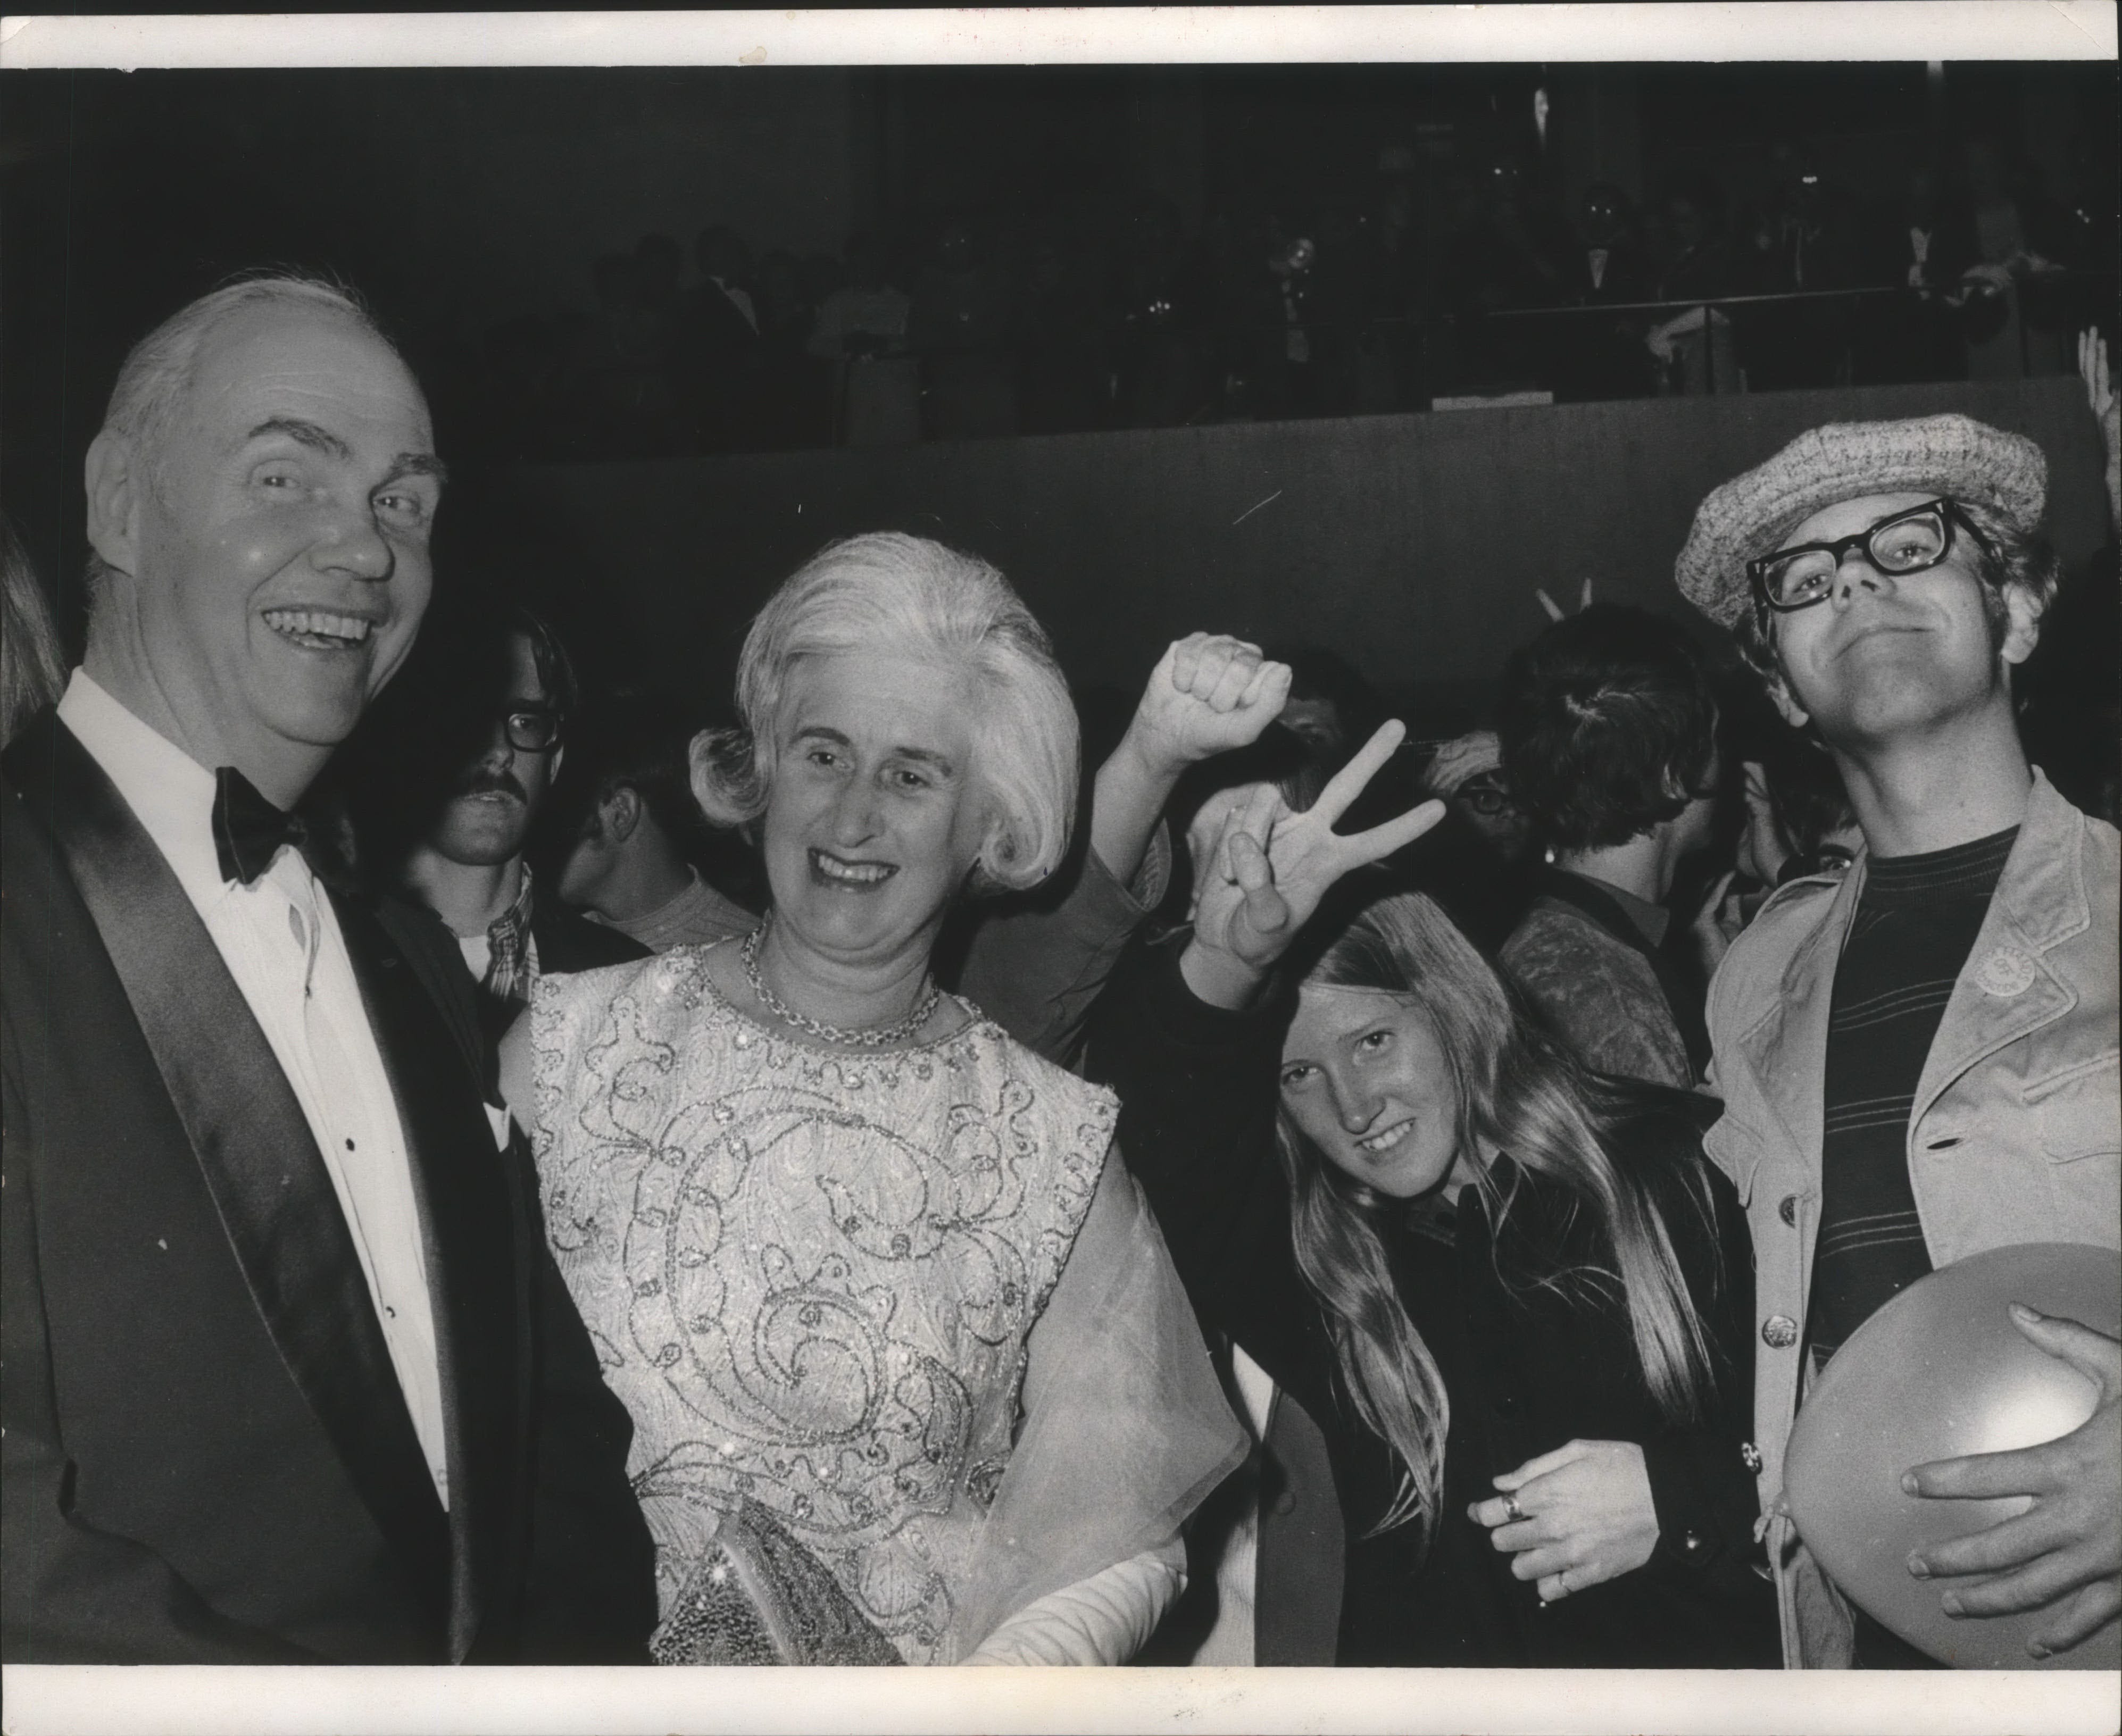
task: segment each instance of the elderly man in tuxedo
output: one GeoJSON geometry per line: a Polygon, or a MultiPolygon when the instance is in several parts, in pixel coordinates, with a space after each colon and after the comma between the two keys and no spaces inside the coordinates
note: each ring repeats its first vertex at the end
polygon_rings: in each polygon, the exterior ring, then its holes
{"type": "Polygon", "coordinates": [[[470,982],[432,917],[325,884],[306,861],[293,807],[410,648],[430,593],[429,533],[443,481],[419,385],[353,300],[328,285],[277,277],[237,282],[187,306],[129,357],[86,465],[91,596],[87,656],[59,702],[12,743],[0,802],[4,834],[4,1655],[10,1662],[428,1662],[643,1659],[654,1610],[649,1544],[624,1473],[630,1429],[549,1262],[522,1144],[489,1101],[470,982]]]}

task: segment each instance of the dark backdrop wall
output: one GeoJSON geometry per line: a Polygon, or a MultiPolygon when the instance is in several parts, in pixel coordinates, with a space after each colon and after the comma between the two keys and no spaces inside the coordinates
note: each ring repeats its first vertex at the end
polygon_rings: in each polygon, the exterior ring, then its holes
{"type": "Polygon", "coordinates": [[[576,588],[599,601],[610,646],[636,646],[643,679],[677,697],[723,698],[748,619],[776,583],[832,537],[892,528],[938,538],[990,558],[1012,578],[1049,629],[1075,679],[1137,687],[1164,642],[1196,628],[1334,647],[1428,726],[1451,727],[1476,707],[1506,652],[1545,625],[1536,586],[1570,606],[1585,576],[1602,600],[1635,603],[1692,619],[1671,586],[1671,563],[1703,494],[1816,423],[1961,410],[2039,440],[2051,464],[2050,534],[2073,567],[2108,539],[2098,435],[2076,379],[1643,401],[609,464],[525,469],[473,509],[535,525],[540,563],[571,569],[576,588]]]}

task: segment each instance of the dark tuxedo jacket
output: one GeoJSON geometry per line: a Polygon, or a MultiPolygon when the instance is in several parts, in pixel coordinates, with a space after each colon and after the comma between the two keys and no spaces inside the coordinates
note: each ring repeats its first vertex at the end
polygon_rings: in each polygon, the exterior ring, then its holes
{"type": "Polygon", "coordinates": [[[483,1108],[478,1020],[453,944],[423,912],[331,894],[400,1113],[422,1219],[444,1396],[450,1504],[437,1498],[330,1180],[295,1094],[177,879],[92,756],[48,712],[8,749],[0,791],[0,966],[5,1186],[0,1186],[4,1527],[0,1529],[0,1652],[10,1662],[249,1662],[642,1661],[655,1612],[652,1548],[624,1471],[631,1432],[546,1250],[533,1174],[520,1139],[498,1150],[483,1108]]]}

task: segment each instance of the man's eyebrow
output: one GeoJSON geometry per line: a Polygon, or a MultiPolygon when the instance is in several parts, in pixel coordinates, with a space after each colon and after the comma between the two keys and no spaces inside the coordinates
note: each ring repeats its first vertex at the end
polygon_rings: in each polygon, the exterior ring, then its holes
{"type": "MultiPolygon", "coordinates": [[[[352,450],[345,441],[327,428],[303,418],[274,416],[251,428],[247,437],[252,440],[277,435],[288,438],[306,447],[342,461],[352,458],[352,450]]],[[[439,482],[446,480],[446,466],[437,455],[427,452],[404,451],[394,455],[383,484],[414,475],[432,477],[439,482]]]]}
{"type": "Polygon", "coordinates": [[[273,435],[285,436],[304,446],[342,460],[351,456],[351,450],[344,441],[329,430],[307,420],[290,417],[273,417],[251,428],[246,439],[254,440],[273,435]]]}
{"type": "Polygon", "coordinates": [[[401,452],[395,457],[384,482],[387,483],[409,476],[428,476],[440,483],[447,482],[447,466],[440,457],[432,453],[401,452]]]}

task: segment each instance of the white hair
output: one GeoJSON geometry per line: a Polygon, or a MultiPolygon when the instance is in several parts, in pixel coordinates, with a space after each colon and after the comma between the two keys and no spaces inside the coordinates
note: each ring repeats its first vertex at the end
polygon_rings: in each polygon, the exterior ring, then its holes
{"type": "Polygon", "coordinates": [[[1078,728],[1075,711],[1045,632],[999,571],[984,561],[924,538],[881,531],[832,543],[783,583],[752,623],[738,662],[736,701],[742,726],[699,736],[692,751],[694,794],[710,820],[727,826],[754,820],[766,811],[786,678],[798,659],[857,651],[888,650],[923,664],[944,664],[968,672],[979,698],[971,780],[989,809],[973,881],[975,891],[998,892],[1029,888],[1049,875],[1066,853],[1077,780],[1078,728]]]}
{"type": "MultiPolygon", "coordinates": [[[[284,272],[266,272],[237,278],[189,302],[133,345],[121,366],[102,420],[102,432],[122,436],[140,456],[150,479],[159,489],[162,454],[208,340],[217,330],[236,315],[255,308],[273,306],[328,312],[340,316],[399,354],[352,289],[323,278],[284,272]]],[[[87,577],[92,607],[110,572],[100,557],[91,553],[87,561],[87,577]]]]}
{"type": "Polygon", "coordinates": [[[148,452],[157,450],[175,418],[209,337],[229,320],[255,307],[278,306],[327,311],[344,317],[398,353],[355,294],[347,287],[325,279],[277,272],[239,278],[199,297],[171,315],[135,344],[121,366],[103,418],[103,430],[124,436],[148,452]]]}

